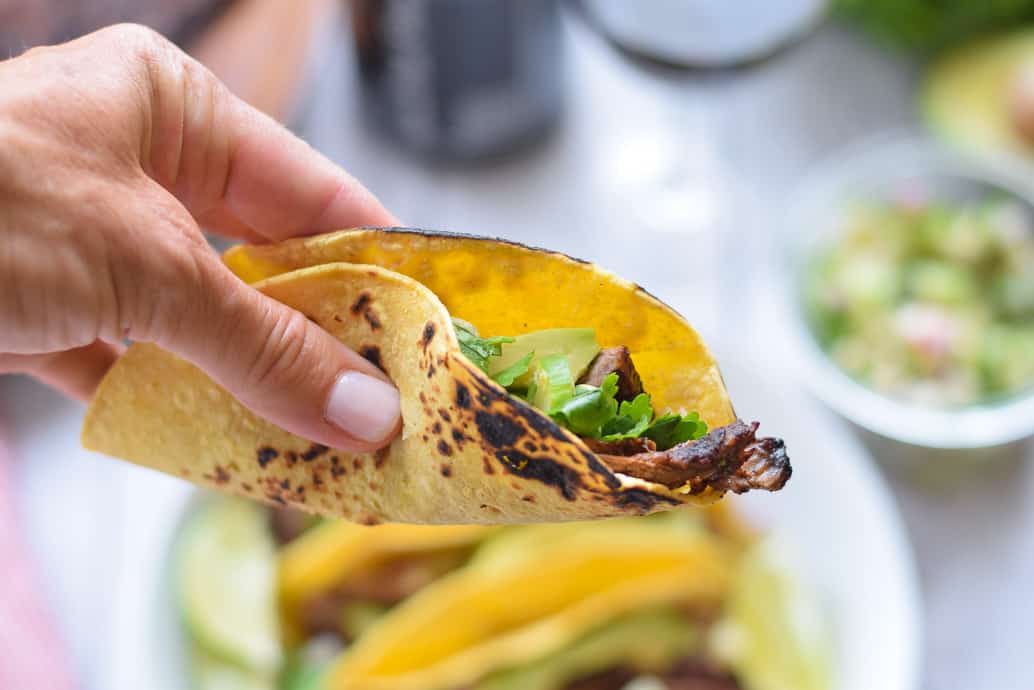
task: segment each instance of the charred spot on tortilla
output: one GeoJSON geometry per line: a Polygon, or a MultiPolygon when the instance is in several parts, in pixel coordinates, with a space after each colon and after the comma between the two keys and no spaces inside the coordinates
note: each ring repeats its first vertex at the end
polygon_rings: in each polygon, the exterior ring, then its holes
{"type": "Polygon", "coordinates": [[[442,429],[441,422],[437,421],[433,424],[433,425],[431,429],[432,433],[436,434],[440,434],[442,429]]]}
{"type": "Polygon", "coordinates": [[[369,325],[371,329],[375,331],[381,329],[381,322],[373,310],[369,307],[363,311],[363,316],[369,325]]]}
{"type": "Polygon", "coordinates": [[[472,402],[469,391],[466,386],[460,383],[456,383],[456,404],[463,409],[470,409],[472,402]]]}
{"type": "Polygon", "coordinates": [[[436,330],[435,324],[431,321],[427,321],[424,327],[421,338],[421,345],[425,351],[435,336],[436,330]]]}
{"type": "Polygon", "coordinates": [[[338,323],[343,323],[343,320],[338,314],[334,313],[333,316],[334,321],[338,323]]]}
{"type": "Polygon", "coordinates": [[[558,489],[566,500],[575,501],[577,491],[582,485],[581,477],[576,471],[548,458],[534,457],[529,456],[515,449],[495,452],[496,457],[507,471],[522,478],[535,480],[554,487],[558,489]]]}
{"type": "Polygon", "coordinates": [[[593,454],[586,451],[582,451],[582,455],[586,462],[588,469],[593,473],[603,478],[607,487],[611,489],[615,489],[621,486],[621,482],[608,467],[593,454]]]}
{"type": "Polygon", "coordinates": [[[246,482],[242,482],[241,481],[240,486],[244,491],[249,492],[253,491],[253,489],[252,485],[246,482]]]}
{"type": "Polygon", "coordinates": [[[451,431],[451,435],[453,440],[456,444],[458,448],[462,449],[462,445],[467,439],[465,435],[459,429],[453,428],[451,431]]]}
{"type": "Polygon", "coordinates": [[[482,437],[488,444],[497,449],[509,448],[514,446],[527,433],[523,427],[505,414],[491,412],[484,410],[478,410],[475,414],[475,423],[482,437]]]}
{"type": "Polygon", "coordinates": [[[528,405],[516,399],[512,404],[511,410],[527,422],[530,428],[539,435],[549,437],[567,443],[569,439],[560,426],[547,417],[541,414],[528,405]]]}
{"type": "Polygon", "coordinates": [[[614,498],[615,504],[622,508],[638,508],[644,513],[652,511],[659,503],[663,503],[671,505],[679,505],[679,501],[674,498],[658,494],[639,488],[631,488],[617,492],[614,498]]]}
{"type": "Polygon", "coordinates": [[[444,464],[440,467],[440,471],[443,477],[449,478],[452,474],[452,469],[450,465],[444,464]]]}
{"type": "Polygon", "coordinates": [[[383,447],[374,452],[374,468],[380,469],[388,459],[389,453],[388,447],[383,447]]]}
{"type": "Polygon", "coordinates": [[[427,374],[427,378],[430,379],[435,375],[436,371],[434,364],[430,364],[428,365],[427,374]]]}
{"type": "Polygon", "coordinates": [[[535,501],[534,495],[528,494],[527,494],[523,496],[521,500],[527,502],[532,503],[536,502],[535,501]]]}
{"type": "Polygon", "coordinates": [[[477,396],[479,404],[484,407],[489,407],[494,401],[503,401],[508,404],[513,404],[513,399],[511,395],[505,391],[499,392],[498,388],[487,383],[476,375],[471,378],[471,382],[478,391],[477,396]]]}
{"type": "Polygon", "coordinates": [[[325,454],[329,451],[329,447],[318,443],[312,443],[309,448],[300,455],[301,459],[306,462],[310,462],[325,454]]]}
{"type": "Polygon", "coordinates": [[[448,411],[443,408],[438,408],[437,412],[441,419],[447,423],[449,423],[452,421],[451,416],[448,411]]]}
{"type": "Polygon", "coordinates": [[[215,484],[222,485],[228,483],[231,477],[228,471],[222,465],[216,465],[214,468],[214,473],[201,475],[206,479],[215,483],[215,484]]]}
{"type": "Polygon", "coordinates": [[[257,449],[257,461],[260,467],[264,469],[267,465],[279,456],[279,452],[275,449],[269,446],[263,446],[257,449]]]}
{"type": "Polygon", "coordinates": [[[296,452],[288,450],[284,452],[284,457],[289,467],[293,467],[296,463],[298,459],[296,452]]]}
{"type": "Polygon", "coordinates": [[[353,315],[357,316],[364,312],[366,308],[372,300],[372,299],[368,291],[362,291],[355,302],[351,305],[350,310],[353,315]]]}
{"type": "Polygon", "coordinates": [[[361,457],[354,457],[352,463],[354,470],[358,471],[362,469],[364,464],[361,457]]]}
{"type": "Polygon", "coordinates": [[[384,368],[379,347],[372,345],[365,345],[360,348],[359,353],[361,356],[383,372],[384,368]]]}
{"type": "Polygon", "coordinates": [[[484,474],[489,475],[494,475],[495,471],[490,462],[488,456],[482,457],[483,469],[484,474]]]}
{"type": "Polygon", "coordinates": [[[453,452],[451,446],[444,440],[439,440],[437,445],[437,449],[439,453],[445,456],[452,456],[453,452]]]}

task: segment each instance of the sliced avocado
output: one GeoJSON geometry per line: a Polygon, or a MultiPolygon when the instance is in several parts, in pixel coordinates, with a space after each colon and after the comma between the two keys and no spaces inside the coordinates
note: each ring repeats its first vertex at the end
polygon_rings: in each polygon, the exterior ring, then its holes
{"type": "Polygon", "coordinates": [[[254,503],[238,499],[219,499],[206,504],[192,516],[179,537],[176,547],[176,582],[180,610],[193,641],[212,658],[264,677],[277,674],[282,661],[276,612],[276,553],[264,508],[254,503]]]}
{"type": "Polygon", "coordinates": [[[946,55],[936,62],[929,71],[921,95],[921,109],[925,119],[934,132],[956,146],[987,152],[1005,152],[1034,157],[1034,145],[1026,142],[1013,121],[1012,107],[1017,78],[1022,70],[1029,68],[1034,56],[1034,30],[1026,29],[1011,34],[978,41],[946,55]]]}
{"type": "Polygon", "coordinates": [[[194,687],[198,690],[277,690],[278,685],[275,676],[247,671],[237,666],[225,662],[213,656],[200,647],[195,646],[192,654],[194,687]]]}
{"type": "Polygon", "coordinates": [[[683,615],[669,610],[656,610],[636,613],[609,622],[585,635],[568,646],[528,664],[492,673],[475,685],[474,690],[559,690],[575,680],[618,666],[627,666],[644,673],[660,672],[677,660],[698,650],[701,637],[697,626],[683,615]]]}
{"type": "MultiPolygon", "coordinates": [[[[512,343],[503,344],[501,356],[491,358],[488,363],[488,373],[493,377],[514,364],[533,351],[537,360],[552,354],[564,354],[567,358],[572,376],[575,381],[584,372],[600,350],[594,329],[588,328],[559,328],[536,331],[517,336],[512,343]]],[[[532,371],[515,380],[513,385],[518,388],[528,388],[532,380],[532,371]]]]}

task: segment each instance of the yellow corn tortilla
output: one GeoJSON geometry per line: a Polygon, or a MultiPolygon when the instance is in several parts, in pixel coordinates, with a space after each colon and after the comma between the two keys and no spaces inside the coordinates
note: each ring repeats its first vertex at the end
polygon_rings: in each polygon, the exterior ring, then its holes
{"type": "Polygon", "coordinates": [[[489,553],[419,591],[393,610],[340,657],[332,667],[323,685],[329,690],[417,690],[468,687],[491,671],[527,662],[563,647],[586,631],[620,615],[666,605],[717,605],[727,591],[734,553],[703,530],[688,531],[684,525],[615,521],[602,530],[596,525],[577,524],[533,526],[501,539],[489,553]]]}
{"type": "Polygon", "coordinates": [[[403,429],[399,438],[377,454],[350,454],[323,447],[288,433],[248,411],[196,367],[150,344],[134,344],[105,377],[87,413],[82,436],[85,447],[229,492],[361,522],[494,523],[575,520],[646,513],[719,498],[711,489],[698,495],[612,472],[575,436],[506,391],[461,355],[449,315],[465,318],[486,335],[518,334],[544,328],[592,327],[602,346],[627,345],[657,410],[697,411],[712,429],[735,420],[717,365],[696,332],[673,310],[637,286],[595,266],[560,254],[495,240],[402,229],[358,229],[271,245],[230,249],[226,265],[262,292],[300,311],[350,347],[379,363],[401,391],[403,429]]]}
{"type": "Polygon", "coordinates": [[[356,574],[396,558],[403,558],[471,547],[500,528],[473,525],[445,526],[386,524],[371,527],[335,519],[312,528],[282,548],[278,556],[278,600],[283,638],[289,645],[302,640],[302,632],[298,617],[301,608],[306,601],[327,593],[356,574]]]}

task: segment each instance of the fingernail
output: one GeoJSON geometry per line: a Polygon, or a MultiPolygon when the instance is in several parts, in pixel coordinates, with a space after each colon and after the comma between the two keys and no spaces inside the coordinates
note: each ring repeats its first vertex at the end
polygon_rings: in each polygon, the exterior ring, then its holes
{"type": "Polygon", "coordinates": [[[383,381],[355,371],[348,371],[340,376],[333,387],[327,401],[325,416],[328,421],[356,438],[368,442],[382,441],[396,426],[400,417],[399,394],[396,388],[383,381]]]}

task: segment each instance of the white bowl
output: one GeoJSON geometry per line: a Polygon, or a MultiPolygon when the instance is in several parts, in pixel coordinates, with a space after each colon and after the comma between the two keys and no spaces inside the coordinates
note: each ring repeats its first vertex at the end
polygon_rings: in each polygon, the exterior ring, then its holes
{"type": "Polygon", "coordinates": [[[926,407],[885,396],[854,380],[826,356],[813,335],[803,310],[801,281],[815,250],[838,232],[846,202],[887,199],[905,184],[919,184],[934,197],[960,201],[975,200],[990,192],[1002,192],[1021,201],[1034,214],[1034,171],[1022,163],[1007,158],[979,159],[946,150],[923,140],[901,135],[885,135],[859,143],[816,167],[803,181],[786,214],[782,230],[784,295],[789,329],[801,377],[816,396],[847,419],[886,438],[929,448],[960,449],[1001,446],[1034,434],[1034,390],[1006,400],[951,410],[926,407]]]}
{"type": "MultiPolygon", "coordinates": [[[[729,365],[723,370],[741,417],[762,420],[762,431],[784,436],[794,465],[794,475],[785,489],[777,494],[757,494],[735,499],[754,521],[776,533],[789,549],[789,558],[798,576],[815,591],[832,627],[836,690],[916,690],[920,647],[920,613],[915,572],[905,533],[891,497],[862,448],[828,412],[794,389],[777,385],[760,372],[729,365]]],[[[169,578],[169,553],[174,536],[195,494],[181,482],[141,470],[132,480],[131,528],[120,580],[120,607],[117,613],[110,682],[102,686],[114,690],[188,690],[190,685],[183,638],[169,578]]]]}

